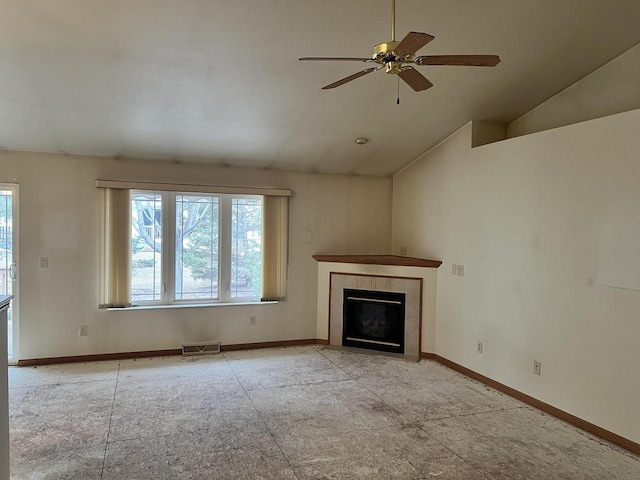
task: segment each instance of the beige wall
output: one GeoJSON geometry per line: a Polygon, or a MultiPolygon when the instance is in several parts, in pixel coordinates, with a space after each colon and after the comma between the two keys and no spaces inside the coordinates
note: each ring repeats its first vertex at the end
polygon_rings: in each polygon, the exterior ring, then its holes
{"type": "Polygon", "coordinates": [[[409,255],[443,260],[437,280],[436,352],[453,361],[629,439],[640,442],[640,378],[638,374],[640,326],[640,186],[640,134],[640,109],[471,149],[471,123],[394,177],[393,251],[397,253],[400,246],[407,246],[409,255]],[[451,276],[451,264],[465,265],[465,277],[451,276]],[[542,361],[542,376],[533,375],[533,360],[542,361]],[[476,341],[484,341],[484,354],[476,354],[476,341]]]}
{"type": "Polygon", "coordinates": [[[20,186],[20,239],[19,284],[20,293],[19,358],[29,358],[178,348],[184,342],[216,340],[226,344],[307,338],[316,338],[317,263],[310,257],[315,253],[366,254],[389,253],[390,235],[392,178],[321,174],[238,168],[46,154],[3,152],[0,156],[0,182],[17,182],[20,186]],[[292,188],[288,298],[277,305],[168,309],[117,312],[97,310],[97,235],[95,182],[97,178],[179,183],[292,188]],[[39,259],[42,255],[49,258],[49,269],[39,269],[39,259]],[[88,337],[78,337],[78,325],[88,325],[88,337]],[[248,315],[257,316],[257,325],[249,327],[248,315]]]}
{"type": "Polygon", "coordinates": [[[551,98],[534,109],[509,124],[507,130],[507,137],[514,137],[589,120],[640,108],[640,44],[639,44],[551,98]]]}

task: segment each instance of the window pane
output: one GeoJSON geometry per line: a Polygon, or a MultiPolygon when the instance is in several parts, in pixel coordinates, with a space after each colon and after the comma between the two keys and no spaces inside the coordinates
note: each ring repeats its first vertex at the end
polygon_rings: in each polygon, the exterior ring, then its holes
{"type": "Polygon", "coordinates": [[[12,247],[12,191],[0,191],[0,294],[12,294],[12,285],[10,268],[13,262],[12,247]]]}
{"type": "Polygon", "coordinates": [[[152,301],[161,299],[161,263],[162,247],[161,243],[162,233],[162,206],[161,195],[150,193],[132,193],[132,246],[131,269],[131,298],[133,303],[140,301],[152,301]]]}
{"type": "MultiPolygon", "coordinates": [[[[13,282],[11,278],[11,266],[13,262],[12,223],[12,191],[0,190],[0,294],[13,294],[12,290],[13,282]]],[[[7,313],[8,359],[13,360],[13,333],[12,306],[10,306],[7,313]]]]}
{"type": "Polygon", "coordinates": [[[257,298],[261,297],[262,279],[262,198],[232,198],[232,253],[231,276],[231,298],[257,298]]]}
{"type": "Polygon", "coordinates": [[[219,291],[218,287],[219,279],[218,275],[219,225],[219,198],[214,196],[198,195],[176,195],[176,247],[175,296],[176,300],[193,299],[217,299],[219,291]]]}

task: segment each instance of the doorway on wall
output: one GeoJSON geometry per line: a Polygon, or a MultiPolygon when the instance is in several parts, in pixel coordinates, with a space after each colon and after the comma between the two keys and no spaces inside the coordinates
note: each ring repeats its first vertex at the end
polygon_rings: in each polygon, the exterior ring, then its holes
{"type": "Polygon", "coordinates": [[[13,300],[8,311],[8,363],[14,363],[17,359],[18,291],[18,267],[17,263],[18,255],[18,222],[17,213],[18,201],[17,197],[18,186],[14,184],[0,184],[0,295],[14,295],[13,300]]]}

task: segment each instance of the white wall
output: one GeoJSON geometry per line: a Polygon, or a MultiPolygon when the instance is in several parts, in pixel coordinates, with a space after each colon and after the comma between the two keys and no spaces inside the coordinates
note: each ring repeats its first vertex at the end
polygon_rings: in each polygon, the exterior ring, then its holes
{"type": "Polygon", "coordinates": [[[640,44],[632,48],[532,110],[509,124],[507,130],[507,137],[513,137],[523,135],[628,111],[640,108],[640,44]]]}
{"type": "Polygon", "coordinates": [[[640,134],[640,109],[471,149],[471,123],[394,177],[393,252],[406,244],[409,255],[443,260],[437,280],[436,353],[446,358],[636,442],[640,442],[640,376],[637,369],[640,364],[640,293],[636,283],[640,265],[640,134]],[[449,275],[451,263],[465,265],[465,277],[449,275]],[[533,359],[542,362],[542,376],[533,375],[533,359]],[[476,354],[477,340],[484,341],[484,354],[476,354]]]}
{"type": "Polygon", "coordinates": [[[316,334],[317,263],[311,257],[314,253],[379,254],[390,252],[392,178],[320,174],[259,169],[247,169],[164,162],[139,161],[49,154],[2,152],[0,156],[0,182],[16,182],[20,184],[20,238],[19,283],[20,292],[19,359],[178,348],[184,342],[215,340],[227,344],[313,338],[316,334]],[[94,182],[96,178],[160,182],[288,188],[292,189],[290,233],[290,262],[287,300],[275,305],[166,309],[118,312],[97,310],[97,193],[94,182]],[[88,325],[88,337],[78,337],[78,325],[88,325]],[[43,256],[49,259],[49,269],[39,269],[39,259],[43,256]],[[257,326],[248,326],[248,315],[257,316],[257,326]],[[305,231],[312,232],[312,239],[307,241],[305,231]]]}

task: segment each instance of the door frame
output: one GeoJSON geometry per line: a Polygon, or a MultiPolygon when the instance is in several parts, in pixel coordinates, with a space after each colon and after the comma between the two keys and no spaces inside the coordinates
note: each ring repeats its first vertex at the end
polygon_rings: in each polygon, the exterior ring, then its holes
{"type": "Polygon", "coordinates": [[[12,192],[12,263],[16,263],[16,278],[13,282],[12,287],[12,292],[13,298],[11,302],[12,328],[12,357],[8,364],[17,364],[19,357],[19,290],[20,278],[19,245],[19,183],[0,182],[0,190],[8,190],[12,192]]]}

